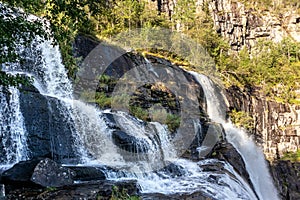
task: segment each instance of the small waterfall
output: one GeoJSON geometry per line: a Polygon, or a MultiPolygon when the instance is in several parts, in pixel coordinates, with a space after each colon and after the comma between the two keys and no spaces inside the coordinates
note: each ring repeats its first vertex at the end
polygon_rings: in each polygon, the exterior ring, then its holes
{"type": "Polygon", "coordinates": [[[220,99],[215,87],[212,82],[207,76],[194,72],[190,72],[197,80],[202,87],[204,91],[206,97],[207,105],[207,111],[211,119],[216,122],[222,124],[224,128],[226,133],[226,137],[227,141],[231,143],[238,151],[243,158],[252,183],[257,194],[259,199],[263,200],[278,199],[277,191],[273,183],[273,180],[270,174],[263,152],[247,134],[247,133],[242,130],[237,128],[230,122],[226,122],[226,120],[223,116],[226,111],[226,107],[222,107],[219,105],[224,105],[224,99],[220,99]]]}
{"type": "Polygon", "coordinates": [[[28,157],[27,144],[26,140],[27,134],[24,124],[23,116],[20,110],[19,97],[19,91],[15,88],[9,88],[6,92],[11,94],[6,95],[3,93],[5,89],[2,87],[0,87],[0,136],[1,140],[0,157],[1,169],[9,167],[18,162],[22,160],[26,160],[28,157]]]}

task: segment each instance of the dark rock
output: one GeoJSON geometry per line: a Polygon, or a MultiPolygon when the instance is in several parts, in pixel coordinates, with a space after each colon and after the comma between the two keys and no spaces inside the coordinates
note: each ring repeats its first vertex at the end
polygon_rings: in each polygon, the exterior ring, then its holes
{"type": "Polygon", "coordinates": [[[56,188],[44,190],[40,190],[29,188],[23,188],[7,192],[6,200],[27,199],[31,199],[56,200],[79,199],[94,200],[96,199],[107,200],[111,199],[113,192],[113,188],[120,193],[124,191],[131,196],[136,195],[140,192],[140,188],[136,181],[133,180],[123,181],[118,182],[112,181],[104,181],[90,182],[78,184],[56,188]]]}
{"type": "Polygon", "coordinates": [[[215,157],[221,160],[224,160],[231,164],[236,171],[253,187],[250,178],[245,166],[243,159],[236,149],[229,143],[223,143],[225,142],[222,143],[218,143],[214,149],[214,150],[216,153],[215,157]]]}
{"type": "Polygon", "coordinates": [[[176,177],[185,175],[187,173],[184,170],[184,168],[180,166],[173,163],[168,164],[166,167],[165,167],[158,171],[157,173],[163,176],[165,175],[163,174],[166,174],[171,177],[174,178],[176,177]]]}
{"type": "Polygon", "coordinates": [[[56,161],[60,161],[63,159],[72,159],[76,158],[76,149],[74,149],[73,144],[74,140],[72,132],[74,129],[74,124],[70,118],[67,113],[67,109],[64,105],[64,102],[52,97],[48,97],[44,96],[37,92],[28,91],[23,90],[20,94],[20,108],[22,112],[24,119],[25,126],[28,134],[27,141],[28,147],[30,151],[30,158],[41,157],[50,157],[56,161]]]}
{"type": "Polygon", "coordinates": [[[300,163],[293,163],[289,161],[285,161],[281,160],[282,161],[277,161],[273,163],[272,163],[271,167],[274,180],[276,186],[279,192],[281,199],[292,200],[300,199],[300,163]]]}
{"type": "Polygon", "coordinates": [[[75,174],[74,172],[70,170],[59,165],[52,160],[45,158],[47,159],[35,159],[28,161],[22,161],[13,166],[12,168],[6,171],[2,175],[2,182],[9,185],[17,186],[32,186],[53,187],[57,187],[65,185],[69,185],[73,183],[73,178],[75,174]]]}
{"type": "Polygon", "coordinates": [[[113,114],[111,113],[103,113],[103,115],[105,119],[106,123],[110,128],[115,129],[119,129],[118,125],[117,124],[113,114]]]}
{"type": "Polygon", "coordinates": [[[214,149],[215,146],[218,142],[223,141],[225,133],[223,128],[221,124],[210,122],[202,122],[201,127],[199,126],[197,131],[196,129],[196,136],[190,146],[189,151],[188,151],[182,156],[189,159],[197,160],[205,158],[211,154],[214,149]]]}
{"type": "Polygon", "coordinates": [[[101,180],[105,180],[106,178],[105,174],[103,171],[107,169],[105,169],[100,167],[82,166],[67,166],[66,168],[70,169],[76,173],[75,177],[74,175],[74,180],[77,181],[84,181],[101,180]]]}
{"type": "Polygon", "coordinates": [[[32,174],[34,170],[37,165],[42,159],[39,159],[37,158],[32,160],[26,161],[22,161],[16,164],[10,169],[7,170],[3,172],[2,177],[2,183],[8,184],[12,184],[29,183],[31,184],[30,181],[32,174]]]}
{"type": "Polygon", "coordinates": [[[222,163],[218,162],[217,163],[211,164],[202,165],[200,166],[202,170],[203,171],[207,172],[212,171],[220,171],[224,170],[224,165],[222,163]]]}
{"type": "Polygon", "coordinates": [[[112,134],[112,138],[115,144],[122,149],[123,149],[130,152],[137,153],[146,153],[148,150],[149,144],[143,139],[139,139],[126,133],[123,131],[119,130],[115,130],[112,134]]]}
{"type": "Polygon", "coordinates": [[[80,35],[79,33],[75,39],[73,46],[73,53],[74,57],[80,57],[83,59],[96,47],[99,45],[100,41],[97,40],[86,35],[80,35]]]}
{"type": "Polygon", "coordinates": [[[20,108],[22,112],[24,119],[25,126],[28,134],[28,138],[27,143],[32,157],[35,157],[51,155],[50,145],[49,124],[49,117],[48,102],[46,97],[38,93],[34,92],[26,91],[20,92],[20,108]]]}
{"type": "Polygon", "coordinates": [[[75,172],[67,168],[63,167],[55,162],[49,159],[44,159],[39,162],[35,168],[30,180],[35,183],[44,187],[60,187],[65,185],[69,185],[73,184],[73,179],[75,175],[75,172]]]}

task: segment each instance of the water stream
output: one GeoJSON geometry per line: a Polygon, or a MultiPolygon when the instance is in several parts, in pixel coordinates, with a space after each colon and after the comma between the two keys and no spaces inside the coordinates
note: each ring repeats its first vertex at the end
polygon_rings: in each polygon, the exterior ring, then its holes
{"type": "Polygon", "coordinates": [[[199,83],[201,84],[205,94],[207,103],[207,112],[211,119],[216,122],[222,124],[224,128],[226,133],[226,137],[227,141],[231,143],[238,151],[243,158],[252,183],[260,200],[279,199],[277,191],[273,183],[273,180],[270,174],[263,152],[247,134],[245,131],[234,126],[231,122],[227,122],[225,118],[226,107],[221,105],[224,105],[226,100],[224,96],[217,93],[218,92],[215,85],[213,83],[207,76],[193,72],[189,72],[192,73],[199,83]]]}

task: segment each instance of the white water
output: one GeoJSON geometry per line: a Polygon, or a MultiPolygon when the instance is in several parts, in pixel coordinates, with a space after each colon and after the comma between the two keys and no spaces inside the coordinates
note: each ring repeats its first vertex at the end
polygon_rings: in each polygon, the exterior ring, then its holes
{"type": "MultiPolygon", "coordinates": [[[[6,168],[11,166],[19,161],[27,159],[28,155],[26,140],[27,135],[22,114],[20,110],[19,97],[19,91],[14,88],[9,88],[8,91],[11,95],[5,95],[1,91],[0,93],[0,137],[2,142],[1,146],[2,146],[0,153],[0,160],[2,164],[1,169],[6,168]]],[[[0,87],[0,91],[3,90],[5,89],[2,87],[0,87]]]]}
{"type": "Polygon", "coordinates": [[[225,108],[220,107],[220,101],[225,101],[217,98],[216,92],[212,82],[207,76],[199,74],[194,72],[190,72],[197,80],[202,87],[204,91],[206,99],[207,105],[207,111],[211,119],[216,122],[222,124],[224,128],[226,133],[226,137],[227,141],[231,143],[238,151],[243,158],[252,183],[258,196],[260,200],[274,200],[279,199],[277,191],[273,183],[273,180],[270,174],[266,160],[262,151],[255,143],[252,138],[248,136],[246,132],[242,130],[235,127],[231,122],[227,122],[222,116],[225,108]]]}

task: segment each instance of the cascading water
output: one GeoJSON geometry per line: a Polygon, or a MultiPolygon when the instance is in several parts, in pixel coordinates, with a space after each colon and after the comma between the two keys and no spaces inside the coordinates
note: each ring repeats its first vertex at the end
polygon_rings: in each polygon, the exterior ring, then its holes
{"type": "Polygon", "coordinates": [[[10,167],[14,164],[22,160],[26,160],[28,158],[28,154],[26,142],[26,137],[27,135],[22,114],[20,110],[19,97],[19,91],[15,88],[9,88],[6,92],[11,94],[7,95],[4,94],[4,88],[0,87],[1,92],[0,93],[0,139],[1,137],[0,164],[1,162],[0,170],[10,167]]]}
{"type": "Polygon", "coordinates": [[[230,122],[226,122],[224,113],[226,112],[226,107],[220,105],[224,105],[224,97],[222,94],[221,99],[217,97],[220,96],[212,82],[207,76],[194,72],[190,72],[197,80],[202,87],[204,91],[206,97],[207,103],[207,111],[210,118],[214,121],[222,124],[224,128],[226,133],[226,137],[227,141],[231,143],[238,151],[243,158],[252,183],[255,189],[256,193],[261,200],[278,199],[278,194],[273,182],[272,178],[269,172],[267,164],[262,151],[258,148],[253,140],[242,130],[237,128],[230,122]]]}
{"type": "MultiPolygon", "coordinates": [[[[172,143],[172,137],[166,126],[155,122],[145,123],[123,112],[113,112],[109,110],[102,111],[94,106],[72,98],[72,86],[67,77],[66,71],[61,61],[61,57],[58,46],[52,46],[51,41],[44,41],[37,37],[30,47],[19,46],[18,52],[26,60],[25,64],[9,63],[2,66],[2,70],[13,73],[21,73],[34,78],[34,86],[46,101],[47,113],[47,130],[49,135],[51,153],[54,158],[55,153],[64,151],[63,144],[69,144],[79,158],[71,163],[58,156],[57,160],[67,165],[73,164],[84,165],[104,165],[109,167],[104,171],[108,179],[115,180],[136,179],[142,188],[142,193],[185,194],[190,194],[194,192],[200,192],[215,199],[256,199],[255,195],[246,181],[226,162],[213,159],[209,159],[196,162],[180,158],[172,143]],[[116,140],[124,137],[137,139],[134,144],[117,144],[116,140]],[[106,119],[106,115],[113,115],[115,122],[119,127],[115,128],[106,119]],[[65,130],[71,132],[71,136],[65,141],[59,138],[66,134],[65,130]],[[210,166],[218,166],[219,170],[210,170],[210,166]],[[53,132],[61,132],[53,136],[53,132]]],[[[33,152],[30,152],[28,143],[29,138],[26,124],[25,115],[20,110],[21,93],[18,89],[9,88],[11,95],[0,92],[0,105],[1,149],[0,166],[11,165],[19,161],[28,159],[33,152]]],[[[229,138],[230,129],[224,124],[229,138]]],[[[34,121],[38,121],[38,116],[31,116],[34,121]]],[[[255,187],[257,193],[264,193],[255,187]]],[[[38,132],[34,126],[32,132],[38,132]]],[[[251,174],[256,174],[249,168],[251,174]]],[[[207,93],[207,99],[211,99],[207,93]]],[[[199,128],[200,124],[194,124],[199,128]]]]}

